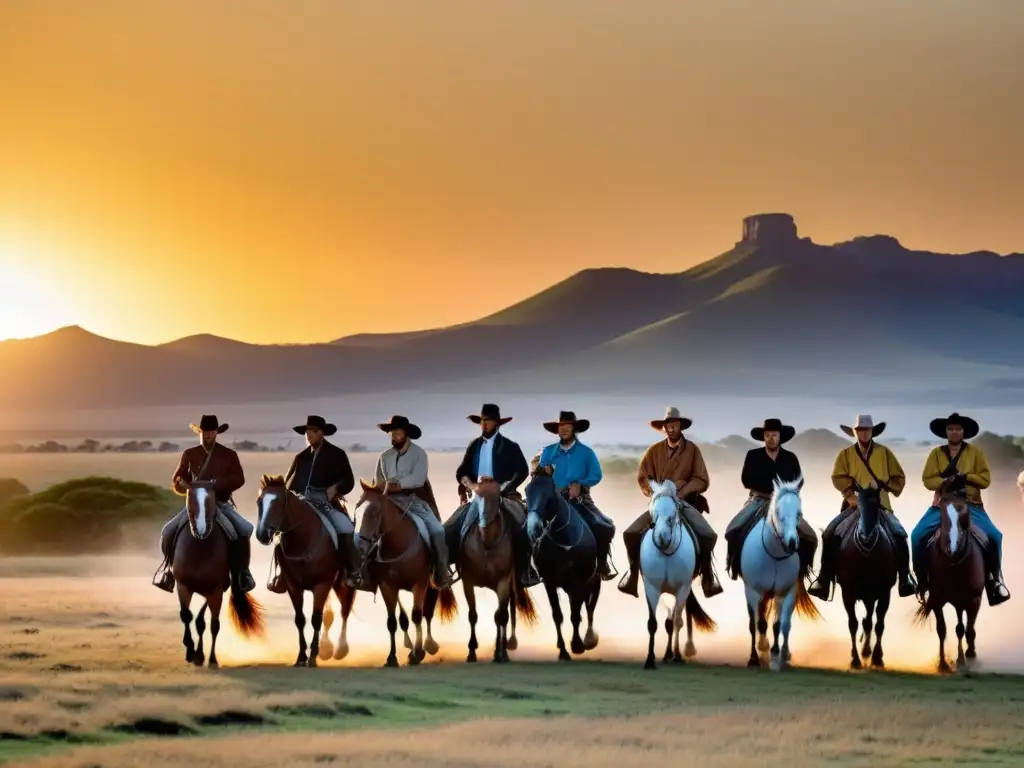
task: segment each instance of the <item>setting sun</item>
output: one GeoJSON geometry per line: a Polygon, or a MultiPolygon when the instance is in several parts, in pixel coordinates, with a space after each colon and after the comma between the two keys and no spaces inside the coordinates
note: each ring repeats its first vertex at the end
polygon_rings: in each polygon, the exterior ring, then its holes
{"type": "Polygon", "coordinates": [[[61,295],[55,282],[46,277],[43,269],[31,266],[27,256],[10,248],[0,248],[0,340],[12,338],[24,338],[47,333],[65,325],[73,324],[72,312],[65,297],[61,295]]]}

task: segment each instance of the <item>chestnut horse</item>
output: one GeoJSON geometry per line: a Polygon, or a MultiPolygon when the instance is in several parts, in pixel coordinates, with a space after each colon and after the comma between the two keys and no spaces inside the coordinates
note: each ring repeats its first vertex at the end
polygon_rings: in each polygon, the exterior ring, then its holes
{"type": "Polygon", "coordinates": [[[479,483],[471,501],[471,513],[475,513],[476,519],[467,532],[467,536],[461,551],[458,565],[469,610],[470,635],[467,662],[477,662],[476,651],[478,644],[476,633],[477,614],[475,589],[479,587],[494,591],[499,602],[494,615],[496,634],[493,662],[500,663],[510,661],[508,651],[517,649],[516,628],[516,612],[517,606],[528,626],[535,624],[537,617],[535,607],[527,590],[517,588],[515,573],[514,540],[501,509],[502,491],[496,481],[484,479],[479,483]],[[511,622],[511,638],[506,634],[511,622]]]}
{"type": "Polygon", "coordinates": [[[842,593],[851,640],[851,669],[862,669],[861,657],[870,658],[872,668],[884,668],[882,637],[893,588],[897,578],[897,568],[893,543],[882,520],[883,510],[878,487],[873,483],[868,488],[857,488],[859,517],[841,541],[837,569],[837,581],[842,593]],[[863,622],[862,647],[858,655],[856,635],[858,626],[856,607],[858,601],[863,603],[866,613],[863,622]],[[875,633],[875,644],[872,651],[871,640],[872,628],[875,633]],[[876,617],[873,627],[873,613],[876,617]]]}
{"type": "Polygon", "coordinates": [[[230,588],[229,612],[235,626],[244,637],[263,635],[265,628],[262,605],[232,584],[229,566],[229,544],[226,533],[216,521],[217,507],[213,481],[197,481],[187,485],[185,501],[190,535],[177,535],[171,558],[171,571],[175,579],[180,606],[180,617],[184,627],[183,644],[186,650],[185,661],[201,667],[205,661],[203,638],[206,627],[205,614],[209,607],[211,644],[208,666],[217,669],[216,644],[220,628],[220,616],[224,591],[230,588]],[[195,620],[199,646],[194,645],[190,627],[193,619],[190,607],[193,594],[199,594],[205,601],[195,620]]]}
{"type": "Polygon", "coordinates": [[[398,667],[395,637],[398,626],[395,611],[401,590],[411,591],[413,597],[412,621],[416,629],[416,641],[407,658],[410,665],[420,664],[427,653],[434,656],[439,648],[431,633],[431,624],[435,608],[440,602],[440,619],[447,624],[457,614],[457,601],[450,587],[439,592],[432,586],[430,553],[413,520],[399,507],[391,501],[385,491],[360,479],[363,494],[357,505],[368,503],[368,508],[362,519],[359,534],[360,539],[368,543],[366,566],[372,583],[377,585],[385,602],[388,614],[387,626],[390,637],[390,648],[385,667],[398,667]],[[426,618],[427,636],[424,643],[422,623],[426,618]]]}
{"type": "Polygon", "coordinates": [[[946,628],[943,606],[948,603],[954,607],[957,615],[956,631],[958,642],[957,668],[961,668],[976,657],[975,638],[975,622],[980,609],[985,583],[985,567],[982,545],[975,535],[966,501],[963,497],[947,490],[947,480],[939,489],[940,499],[938,505],[942,514],[939,532],[929,544],[928,571],[928,592],[914,616],[918,623],[924,623],[929,613],[934,614],[939,642],[938,670],[943,673],[952,671],[946,660],[944,649],[946,628]],[[966,655],[963,648],[964,635],[968,641],[966,655]]]}
{"type": "Polygon", "coordinates": [[[260,481],[260,492],[256,501],[258,518],[255,535],[260,544],[269,545],[275,534],[281,534],[277,550],[278,562],[285,587],[294,608],[294,621],[299,635],[299,649],[295,666],[317,667],[317,657],[325,661],[330,659],[341,660],[348,654],[347,623],[356,594],[344,582],[345,573],[339,573],[335,548],[322,518],[311,505],[286,488],[284,477],[263,475],[260,481]],[[322,632],[325,605],[333,588],[341,606],[342,626],[337,647],[333,648],[327,634],[328,627],[322,632]],[[306,618],[303,612],[304,594],[307,590],[313,593],[313,606],[310,621],[313,633],[308,656],[305,635],[306,618]]]}

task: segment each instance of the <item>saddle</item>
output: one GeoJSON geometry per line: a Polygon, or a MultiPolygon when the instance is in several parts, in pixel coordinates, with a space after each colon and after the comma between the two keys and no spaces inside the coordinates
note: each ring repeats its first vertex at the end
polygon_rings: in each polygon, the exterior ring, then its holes
{"type": "MultiPolygon", "coordinates": [[[[991,544],[991,540],[985,532],[978,527],[972,526],[969,533],[980,545],[983,552],[987,552],[991,544]]],[[[938,541],[941,534],[941,530],[936,530],[933,534],[926,539],[924,543],[924,547],[926,551],[931,549],[938,541]]]]}

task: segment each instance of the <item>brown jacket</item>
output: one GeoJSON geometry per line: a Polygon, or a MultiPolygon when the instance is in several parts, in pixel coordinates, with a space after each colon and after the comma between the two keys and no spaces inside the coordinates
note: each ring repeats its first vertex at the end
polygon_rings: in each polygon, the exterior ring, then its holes
{"type": "Polygon", "coordinates": [[[207,454],[202,444],[194,446],[183,451],[176,470],[172,476],[172,489],[181,496],[176,487],[177,480],[181,477],[186,483],[198,480],[214,480],[217,500],[222,503],[230,500],[232,493],[240,489],[246,482],[237,452],[219,443],[215,443],[212,457],[202,477],[194,477],[194,473],[199,473],[206,461],[207,454]]]}
{"type": "Polygon", "coordinates": [[[703,493],[708,489],[710,481],[708,471],[699,448],[695,443],[685,439],[676,449],[675,454],[670,457],[667,439],[651,445],[646,451],[639,466],[637,480],[644,495],[649,497],[652,493],[647,478],[653,478],[657,483],[670,479],[676,484],[678,498],[684,498],[695,493],[703,493]]]}

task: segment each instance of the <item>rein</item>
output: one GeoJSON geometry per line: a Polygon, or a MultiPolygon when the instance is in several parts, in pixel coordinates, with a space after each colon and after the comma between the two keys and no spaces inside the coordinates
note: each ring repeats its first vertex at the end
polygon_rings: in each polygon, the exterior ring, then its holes
{"type": "Polygon", "coordinates": [[[762,525],[761,542],[765,552],[768,556],[777,562],[784,562],[798,553],[786,554],[782,556],[776,556],[768,547],[769,542],[765,540],[765,530],[770,526],[772,530],[774,539],[782,545],[782,538],[777,526],[777,519],[772,513],[770,509],[764,521],[768,524],[763,526],[762,525]]]}
{"type": "MultiPolygon", "coordinates": [[[[382,532],[383,520],[382,503],[379,507],[378,517],[375,528],[370,538],[370,543],[365,562],[367,562],[372,558],[374,562],[384,565],[394,564],[407,558],[413,550],[419,537],[418,532],[410,541],[405,550],[395,558],[382,558],[381,551],[383,542],[394,529],[389,529],[382,532]]],[[[408,516],[408,511],[394,504],[399,511],[399,523],[408,516]]],[[[365,493],[357,503],[356,508],[368,501],[365,493]]],[[[383,503],[385,494],[381,494],[383,503]]]]}
{"type": "MultiPolygon", "coordinates": [[[[544,527],[541,534],[534,543],[533,550],[535,555],[538,551],[545,538],[550,538],[550,543],[555,546],[565,551],[569,551],[578,546],[586,534],[587,528],[586,523],[581,520],[581,530],[578,538],[572,544],[566,545],[560,543],[551,536],[553,527],[557,520],[557,513],[544,527]]],[[[570,525],[572,515],[568,513],[566,523],[554,530],[556,532],[564,530],[570,525]]],[[[562,499],[560,495],[555,493],[556,504],[563,500],[567,507],[569,502],[562,499]]]]}
{"type": "MultiPolygon", "coordinates": [[[[500,534],[497,540],[492,545],[488,546],[484,540],[484,531],[493,521],[493,516],[489,519],[485,518],[483,527],[480,525],[479,518],[477,526],[481,543],[486,553],[493,552],[504,540],[508,533],[508,527],[505,522],[501,507],[503,499],[499,496],[498,504],[496,513],[500,526],[500,534]]],[[[486,504],[481,496],[481,503],[484,503],[484,511],[486,516],[486,504]]]]}

